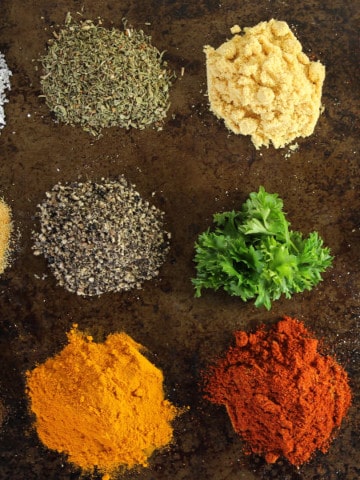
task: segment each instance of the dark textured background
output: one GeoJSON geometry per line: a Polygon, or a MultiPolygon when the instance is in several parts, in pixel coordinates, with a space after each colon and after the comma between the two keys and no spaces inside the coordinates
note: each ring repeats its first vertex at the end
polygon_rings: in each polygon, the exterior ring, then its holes
{"type": "Polygon", "coordinates": [[[223,480],[355,480],[360,478],[359,429],[359,314],[360,201],[359,194],[359,1],[274,1],[202,0],[183,2],[176,0],[83,0],[0,0],[0,47],[12,72],[12,88],[6,108],[7,126],[0,133],[0,193],[13,209],[14,222],[20,234],[12,266],[0,277],[0,393],[8,410],[8,418],[0,431],[0,478],[17,480],[80,479],[80,472],[67,463],[63,457],[41,446],[32,428],[24,388],[24,373],[60,350],[66,342],[66,333],[74,321],[101,340],[109,333],[123,330],[150,349],[154,363],[164,371],[167,395],[176,405],[189,405],[191,410],[176,421],[174,443],[169,450],[153,455],[149,468],[127,474],[126,479],[223,480]],[[348,371],[354,396],[352,408],[328,454],[318,454],[299,470],[283,461],[267,466],[261,458],[242,455],[242,442],[233,432],[225,411],[202,400],[197,384],[200,370],[230,343],[234,329],[253,329],[262,322],[271,323],[285,314],[299,318],[327,343],[329,350],[348,371]],[[141,291],[84,299],[57,287],[42,257],[34,257],[31,250],[31,231],[37,227],[34,214],[46,191],[59,181],[111,178],[121,174],[136,185],[141,194],[166,212],[167,228],[173,235],[170,255],[157,280],[146,283],[141,291]],[[37,60],[44,52],[55,25],[62,24],[67,11],[76,12],[83,7],[85,18],[103,17],[105,26],[121,26],[123,17],[152,36],[153,44],[162,51],[179,76],[171,91],[171,108],[162,132],[110,129],[97,141],[78,128],[56,124],[41,97],[37,60]],[[256,151],[248,138],[232,135],[207,109],[204,45],[219,46],[230,34],[229,29],[234,23],[248,27],[273,17],[288,22],[303,45],[304,51],[326,65],[327,73],[323,94],[324,112],[312,137],[299,140],[300,149],[287,158],[288,149],[256,151]],[[276,302],[269,313],[221,293],[206,292],[201,299],[195,299],[190,279],[194,275],[193,246],[198,234],[209,226],[214,212],[239,207],[251,191],[261,186],[281,196],[293,228],[305,232],[318,231],[335,256],[334,266],[324,274],[324,281],[312,291],[276,302]]]}

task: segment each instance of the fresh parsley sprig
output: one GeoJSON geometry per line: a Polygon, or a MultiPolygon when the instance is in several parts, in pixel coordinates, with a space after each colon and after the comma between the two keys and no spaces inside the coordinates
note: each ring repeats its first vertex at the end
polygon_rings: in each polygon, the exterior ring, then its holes
{"type": "Polygon", "coordinates": [[[332,264],[333,258],[330,254],[330,249],[323,246],[323,241],[317,232],[312,232],[305,240],[300,232],[292,231],[283,211],[283,203],[277,194],[268,194],[261,185],[258,192],[252,192],[240,210],[214,214],[215,229],[201,233],[195,245],[196,252],[195,257],[197,276],[192,281],[195,288],[195,296],[200,298],[203,287],[216,290],[222,288],[231,295],[240,297],[244,302],[255,298],[255,307],[263,306],[270,311],[272,301],[279,299],[282,294],[288,299],[295,293],[310,290],[322,280],[321,274],[332,264]]]}

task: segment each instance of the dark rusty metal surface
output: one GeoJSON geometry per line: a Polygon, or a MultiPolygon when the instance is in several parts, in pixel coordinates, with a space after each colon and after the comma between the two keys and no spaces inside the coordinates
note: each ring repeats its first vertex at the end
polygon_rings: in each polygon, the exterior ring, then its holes
{"type": "Polygon", "coordinates": [[[81,478],[80,472],[66,462],[66,458],[41,446],[33,430],[24,388],[25,371],[59,351],[66,342],[66,333],[74,322],[100,339],[112,332],[124,330],[153,353],[153,362],[164,371],[166,392],[175,405],[190,405],[190,410],[176,421],[174,444],[166,451],[153,455],[149,468],[127,473],[125,479],[222,480],[355,480],[360,478],[359,407],[360,230],[359,165],[359,26],[360,10],[359,1],[273,1],[201,0],[197,1],[73,0],[0,0],[0,47],[14,76],[6,110],[7,125],[0,134],[0,193],[12,207],[15,225],[20,235],[12,264],[0,278],[0,393],[9,413],[0,433],[0,479],[27,480],[67,480],[81,478]],[[354,396],[350,412],[327,455],[318,454],[307,464],[298,469],[282,461],[267,466],[261,458],[243,455],[241,441],[233,432],[225,411],[204,401],[197,386],[200,370],[230,343],[234,329],[252,329],[262,322],[273,322],[285,314],[299,318],[327,343],[329,350],[348,371],[354,396]],[[85,299],[58,288],[43,259],[32,255],[31,231],[36,227],[35,208],[55,182],[113,177],[123,174],[136,185],[141,194],[166,212],[167,227],[173,236],[170,255],[157,280],[146,283],[142,290],[85,299]],[[98,141],[79,129],[55,123],[40,95],[39,73],[35,68],[37,58],[43,54],[55,24],[62,24],[67,11],[75,12],[83,7],[85,18],[103,17],[105,26],[121,26],[123,17],[152,36],[153,45],[166,52],[166,58],[179,75],[171,91],[171,107],[163,131],[108,129],[98,141]],[[206,95],[204,44],[217,46],[230,36],[231,25],[251,26],[273,17],[288,22],[307,52],[326,65],[326,78],[323,93],[324,111],[312,136],[298,141],[299,149],[287,157],[288,149],[256,151],[248,138],[233,135],[209,112],[206,95]],[[312,291],[275,302],[270,313],[220,293],[207,292],[196,300],[190,279],[194,275],[193,246],[198,234],[209,226],[214,212],[239,207],[251,191],[261,186],[281,196],[293,228],[305,232],[318,231],[335,256],[334,266],[324,274],[324,281],[312,291]]]}

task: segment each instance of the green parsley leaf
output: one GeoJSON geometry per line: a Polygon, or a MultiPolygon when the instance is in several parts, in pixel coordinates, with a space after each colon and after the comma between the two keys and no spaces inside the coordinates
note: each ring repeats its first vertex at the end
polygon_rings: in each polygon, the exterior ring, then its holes
{"type": "Polygon", "coordinates": [[[214,214],[214,231],[208,230],[200,235],[195,245],[195,259],[197,276],[191,280],[195,288],[195,296],[200,298],[203,288],[218,289],[222,288],[231,295],[239,296],[244,302],[254,298],[256,307],[263,306],[269,310],[272,302],[284,295],[288,299],[295,293],[310,290],[322,280],[321,274],[332,264],[333,258],[330,254],[330,249],[323,246],[323,242],[317,232],[313,232],[305,240],[300,232],[292,231],[283,211],[283,203],[277,194],[268,194],[261,185],[258,192],[252,192],[238,213],[234,211],[214,214]]]}

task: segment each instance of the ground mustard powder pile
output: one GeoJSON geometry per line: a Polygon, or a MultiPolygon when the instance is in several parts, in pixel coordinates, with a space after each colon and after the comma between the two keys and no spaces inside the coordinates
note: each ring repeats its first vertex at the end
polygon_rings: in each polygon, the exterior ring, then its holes
{"type": "Polygon", "coordinates": [[[11,212],[9,207],[4,201],[0,199],[0,274],[2,274],[6,268],[8,264],[9,254],[9,246],[12,229],[11,212]]]}
{"type": "MultiPolygon", "coordinates": [[[[313,63],[302,50],[302,46],[290,29],[286,22],[272,19],[268,22],[262,22],[251,28],[243,28],[243,34],[235,34],[232,39],[224,43],[216,50],[210,46],[205,46],[208,94],[211,111],[218,117],[223,119],[228,129],[237,134],[250,135],[253,143],[257,149],[263,146],[267,147],[272,143],[275,148],[283,147],[299,137],[307,137],[313,133],[322,109],[321,100],[322,88],[325,77],[325,67],[318,61],[313,63]]],[[[231,29],[232,33],[240,32],[240,27],[236,26],[231,29]]]]}
{"type": "Polygon", "coordinates": [[[35,426],[40,439],[48,448],[67,454],[69,461],[87,472],[99,470],[107,480],[117,469],[130,468],[140,465],[147,466],[149,458],[154,451],[163,447],[171,442],[173,435],[171,422],[179,412],[164,396],[162,372],[140,353],[144,348],[125,333],[110,334],[104,343],[95,343],[92,338],[81,333],[74,327],[68,334],[68,343],[60,353],[27,373],[27,390],[30,400],[31,411],[35,414],[35,426]]]}

